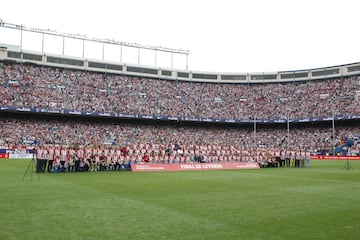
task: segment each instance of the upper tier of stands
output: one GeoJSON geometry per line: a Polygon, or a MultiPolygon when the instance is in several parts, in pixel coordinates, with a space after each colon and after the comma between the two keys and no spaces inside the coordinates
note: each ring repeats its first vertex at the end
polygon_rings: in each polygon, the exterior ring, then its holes
{"type": "Polygon", "coordinates": [[[317,117],[337,115],[360,115],[359,103],[360,99],[360,76],[354,76],[332,79],[297,82],[258,84],[232,84],[196,82],[154,79],[78,70],[17,63],[0,62],[0,106],[33,107],[52,109],[68,109],[80,111],[90,111],[172,116],[236,119],[287,119],[317,117]]]}

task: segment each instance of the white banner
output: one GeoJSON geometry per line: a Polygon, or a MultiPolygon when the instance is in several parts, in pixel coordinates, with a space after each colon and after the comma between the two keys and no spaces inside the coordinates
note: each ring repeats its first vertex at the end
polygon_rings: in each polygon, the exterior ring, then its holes
{"type": "Polygon", "coordinates": [[[31,159],[33,158],[33,154],[16,154],[10,153],[9,156],[10,160],[12,158],[22,158],[31,159]]]}

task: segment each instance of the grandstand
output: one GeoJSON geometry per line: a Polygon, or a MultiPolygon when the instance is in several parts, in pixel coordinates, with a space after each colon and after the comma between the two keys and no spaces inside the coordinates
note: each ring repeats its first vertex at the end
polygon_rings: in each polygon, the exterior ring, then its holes
{"type": "Polygon", "coordinates": [[[188,162],[200,155],[210,162],[237,161],[247,161],[270,162],[276,151],[289,151],[333,153],[344,155],[358,155],[360,144],[358,144],[360,111],[358,107],[360,99],[360,63],[323,68],[288,72],[235,74],[181,71],[136,65],[117,64],[28,51],[8,45],[3,45],[0,49],[0,116],[2,137],[0,145],[7,148],[38,142],[42,146],[76,148],[83,147],[119,150],[126,147],[133,161],[142,161],[145,154],[150,155],[150,162],[188,162]],[[174,149],[175,145],[180,145],[182,154],[165,158],[165,149],[174,149]]]}

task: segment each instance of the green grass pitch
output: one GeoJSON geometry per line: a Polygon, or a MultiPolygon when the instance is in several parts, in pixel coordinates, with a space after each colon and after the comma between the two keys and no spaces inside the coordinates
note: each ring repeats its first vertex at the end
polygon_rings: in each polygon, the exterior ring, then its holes
{"type": "Polygon", "coordinates": [[[345,161],[312,161],[310,169],[289,169],[283,168],[271,169],[214,171],[168,172],[133,173],[129,172],[103,172],[43,174],[27,174],[23,177],[30,160],[0,160],[0,240],[22,239],[26,240],[55,239],[73,240],[78,239],[195,239],[260,239],[284,239],[318,239],[331,240],[360,239],[360,161],[350,161],[353,170],[344,170],[345,161]]]}

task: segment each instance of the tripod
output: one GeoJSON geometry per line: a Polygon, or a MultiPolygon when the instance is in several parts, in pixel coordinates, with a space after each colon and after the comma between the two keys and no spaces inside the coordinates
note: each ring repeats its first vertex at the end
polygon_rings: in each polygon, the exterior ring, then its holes
{"type": "Polygon", "coordinates": [[[35,153],[34,151],[32,158],[31,160],[30,158],[30,161],[24,174],[23,179],[24,180],[30,169],[30,180],[32,180],[32,176],[34,171],[34,167],[36,170],[36,172],[39,180],[40,180],[40,176],[37,170],[39,170],[36,167],[36,162],[35,153]],[[34,166],[35,164],[35,167],[34,166]]]}
{"type": "Polygon", "coordinates": [[[347,158],[345,165],[344,164],[344,169],[349,170],[351,169],[352,171],[353,169],[348,159],[347,158]]]}

